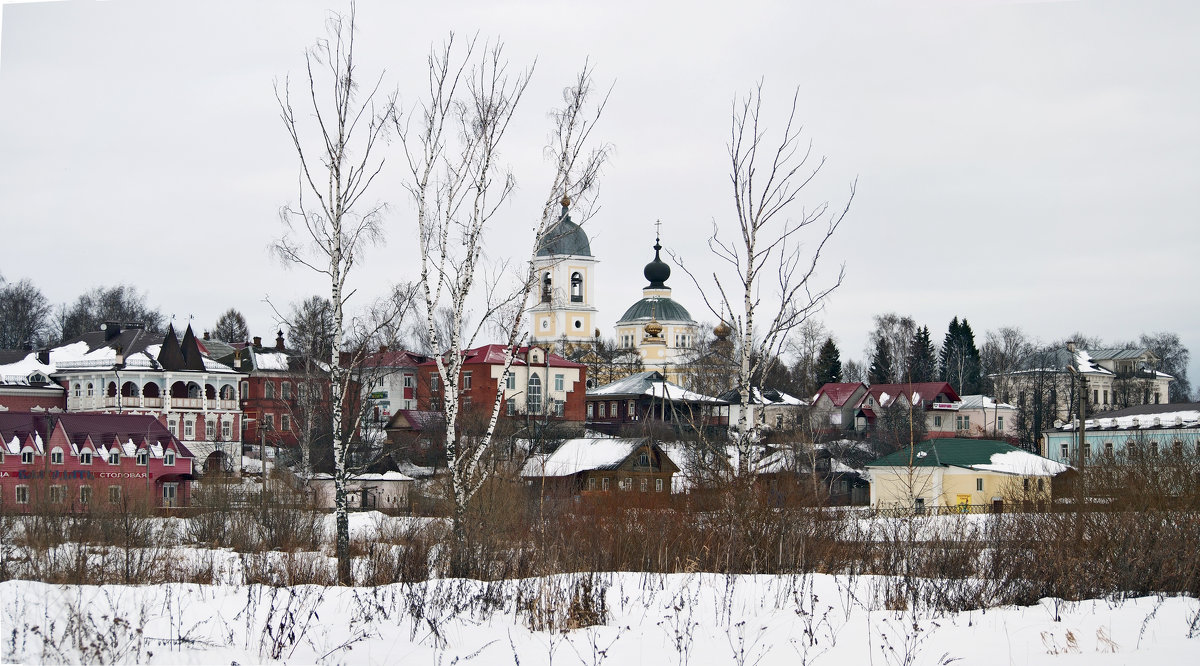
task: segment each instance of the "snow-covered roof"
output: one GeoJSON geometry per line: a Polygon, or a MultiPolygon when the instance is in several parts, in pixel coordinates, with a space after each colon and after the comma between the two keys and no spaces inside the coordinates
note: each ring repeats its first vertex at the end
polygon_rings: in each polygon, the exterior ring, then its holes
{"type": "MultiPolygon", "coordinates": [[[[411,482],[415,480],[411,477],[400,472],[394,471],[379,473],[368,473],[352,474],[347,479],[352,482],[375,481],[404,482],[411,482]]],[[[323,481],[333,481],[333,476],[328,473],[315,473],[309,477],[310,480],[323,481]]],[[[257,459],[252,462],[257,463],[257,459]]]]}
{"type": "Polygon", "coordinates": [[[728,404],[726,401],[696,393],[665,380],[662,374],[656,371],[645,371],[587,391],[587,396],[591,398],[647,396],[673,401],[722,405],[728,404]]]}
{"type": "Polygon", "coordinates": [[[528,459],[522,471],[523,477],[555,477],[568,476],[585,471],[614,469],[627,459],[638,447],[644,445],[647,440],[643,438],[579,438],[567,440],[551,454],[533,456],[528,459]]]}
{"type": "Polygon", "coordinates": [[[960,409],[995,409],[1014,410],[1016,409],[1013,405],[998,402],[992,397],[980,394],[961,396],[960,409]]]}
{"type": "MultiPolygon", "coordinates": [[[[1187,427],[1191,428],[1200,427],[1200,410],[1191,409],[1150,414],[1140,414],[1089,419],[1085,423],[1087,430],[1120,430],[1187,427]]],[[[1077,425],[1075,421],[1061,425],[1058,429],[1065,431],[1074,431],[1077,425]]]]}
{"type": "Polygon", "coordinates": [[[1066,471],[1067,465],[1021,450],[992,454],[988,463],[970,465],[972,469],[997,472],[1021,476],[1051,476],[1066,471]]]}

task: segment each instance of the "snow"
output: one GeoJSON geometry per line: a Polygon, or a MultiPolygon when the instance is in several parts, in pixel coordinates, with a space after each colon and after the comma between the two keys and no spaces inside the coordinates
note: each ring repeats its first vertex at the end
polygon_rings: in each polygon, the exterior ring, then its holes
{"type": "Polygon", "coordinates": [[[1020,450],[994,454],[990,458],[990,463],[970,466],[974,469],[990,471],[1022,476],[1051,476],[1067,471],[1067,466],[1052,460],[1020,450]]]}
{"type": "Polygon", "coordinates": [[[569,476],[583,471],[612,468],[626,459],[636,447],[643,443],[643,439],[599,438],[567,439],[553,454],[532,456],[526,463],[522,473],[523,477],[552,477],[569,476]]]}
{"type": "MultiPolygon", "coordinates": [[[[1088,419],[1085,426],[1089,429],[1130,429],[1179,426],[1188,427],[1195,427],[1200,426],[1200,410],[1180,410],[1178,411],[1093,419],[1088,419]]],[[[1068,431],[1074,430],[1077,425],[1073,422],[1061,425],[1060,430],[1068,431]]]]}
{"type": "Polygon", "coordinates": [[[1005,410],[1015,410],[1015,406],[1005,403],[998,403],[992,397],[980,394],[962,396],[959,405],[959,409],[982,409],[993,410],[998,408],[1005,410]]]}
{"type": "MultiPolygon", "coordinates": [[[[885,608],[886,579],[870,576],[727,576],[700,573],[652,574],[626,572],[594,574],[607,616],[600,625],[570,628],[564,618],[579,575],[565,575],[493,583],[456,579],[356,588],[170,584],[130,586],[76,586],[12,580],[0,584],[2,662],[194,664],[226,663],[485,664],[557,665],[598,664],[833,664],[952,663],[989,665],[1126,664],[1192,664],[1200,647],[1194,626],[1200,602],[1183,596],[1073,602],[1045,599],[1035,605],[932,614],[885,608]],[[519,599],[541,599],[560,626],[534,631],[529,605],[519,599]]],[[[241,562],[232,554],[215,568],[235,570],[241,562]]]]}
{"type": "Polygon", "coordinates": [[[286,371],[289,369],[288,362],[288,355],[281,352],[257,352],[255,355],[255,364],[258,370],[265,371],[286,371]]]}

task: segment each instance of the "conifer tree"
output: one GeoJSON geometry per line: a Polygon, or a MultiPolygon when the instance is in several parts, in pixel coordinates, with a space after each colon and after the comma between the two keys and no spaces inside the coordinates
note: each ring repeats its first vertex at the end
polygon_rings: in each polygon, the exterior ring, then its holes
{"type": "Polygon", "coordinates": [[[815,377],[818,388],[828,383],[840,383],[843,376],[839,350],[830,336],[821,347],[815,368],[815,377]]]}
{"type": "Polygon", "coordinates": [[[981,368],[980,355],[974,341],[973,333],[968,322],[965,318],[960,322],[956,316],[951,322],[944,340],[940,358],[940,375],[942,380],[948,382],[963,396],[981,392],[981,368]]]}
{"type": "Polygon", "coordinates": [[[886,340],[880,338],[877,342],[875,351],[872,357],[871,365],[868,371],[868,382],[871,384],[884,384],[889,383],[892,375],[892,359],[886,340]]]}
{"type": "Polygon", "coordinates": [[[936,381],[938,369],[938,363],[935,350],[932,344],[928,327],[922,327],[917,330],[912,347],[908,365],[910,374],[909,380],[915,383],[936,381]]]}

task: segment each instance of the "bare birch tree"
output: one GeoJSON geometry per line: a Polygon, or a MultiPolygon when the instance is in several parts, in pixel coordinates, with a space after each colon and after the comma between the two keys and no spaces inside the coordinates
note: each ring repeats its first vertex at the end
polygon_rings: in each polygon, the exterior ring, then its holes
{"type": "Polygon", "coordinates": [[[759,383],[766,368],[763,362],[780,356],[787,344],[789,334],[819,309],[827,296],[843,282],[844,266],[829,282],[817,284],[817,267],[827,244],[847,216],[857,183],[851,183],[849,196],[842,208],[831,208],[828,200],[808,209],[798,201],[801,194],[823,168],[826,158],[813,156],[811,143],[803,144],[796,116],[799,91],[794,92],[781,132],[769,138],[763,106],[763,87],[760,82],[748,95],[734,104],[728,152],[736,225],[723,231],[715,220],[708,248],[737,278],[730,279],[719,270],[712,272],[712,292],[676,258],[698,287],[709,310],[734,329],[733,342],[741,407],[734,437],[739,459],[738,474],[749,472],[752,454],[761,438],[760,425],[752,414],[751,387],[759,383]],[[774,292],[770,305],[763,302],[764,281],[774,292]]]}
{"type": "Polygon", "coordinates": [[[281,210],[281,218],[288,229],[272,248],[285,263],[304,266],[328,278],[333,315],[333,342],[330,358],[330,411],[334,465],[336,548],[339,582],[348,585],[351,580],[346,489],[347,478],[344,405],[351,389],[349,370],[340,363],[339,355],[345,333],[345,306],[352,293],[346,290],[346,280],[364,250],[382,240],[381,215],[383,205],[364,200],[385,161],[374,153],[384,135],[395,97],[380,93],[382,75],[362,88],[354,57],[355,17],[353,5],[348,15],[334,14],[327,20],[326,35],[305,53],[307,85],[300,115],[292,104],[290,78],[274,85],[281,116],[300,161],[299,200],[281,210]],[[310,132],[317,138],[310,142],[310,132]]]}
{"type": "Polygon", "coordinates": [[[443,45],[432,50],[428,60],[428,94],[408,117],[395,116],[395,125],[409,165],[407,188],[415,204],[421,255],[419,300],[426,318],[426,339],[436,360],[443,397],[440,408],[445,421],[445,449],[451,484],[456,568],[463,563],[467,535],[465,521],[467,505],[488,479],[490,468],[482,463],[492,444],[504,394],[505,379],[523,338],[524,310],[535,282],[534,259],[554,218],[554,202],[561,196],[579,198],[591,192],[608,150],[586,148],[607,96],[596,105],[590,69],[586,65],[564,95],[564,106],[552,113],[554,124],[547,152],[556,170],[526,260],[513,287],[506,291],[493,273],[477,281],[483,263],[484,233],[515,188],[515,175],[500,163],[499,148],[532,74],[532,67],[512,71],[499,42],[479,47],[475,39],[457,45],[453,33],[443,45]],[[486,424],[469,432],[460,423],[460,380],[465,350],[472,348],[481,331],[499,326],[504,331],[506,364],[486,424]],[[472,318],[469,307],[482,301],[481,312],[472,318]],[[439,313],[449,310],[449,327],[439,320],[439,313]]]}

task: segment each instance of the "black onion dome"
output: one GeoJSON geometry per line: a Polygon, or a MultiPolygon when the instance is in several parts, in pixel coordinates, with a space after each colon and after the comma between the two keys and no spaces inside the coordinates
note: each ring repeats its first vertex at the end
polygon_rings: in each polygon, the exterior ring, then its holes
{"type": "Polygon", "coordinates": [[[568,211],[570,200],[565,195],[562,201],[562,210],[559,220],[546,231],[543,241],[537,252],[537,256],[560,255],[591,256],[590,243],[586,234],[582,228],[571,221],[568,211]]]}
{"type": "Polygon", "coordinates": [[[647,264],[644,269],[644,276],[650,283],[649,287],[654,288],[666,288],[665,281],[670,277],[671,271],[670,266],[660,259],[660,254],[661,246],[657,238],[654,246],[655,254],[654,260],[647,264]]]}

